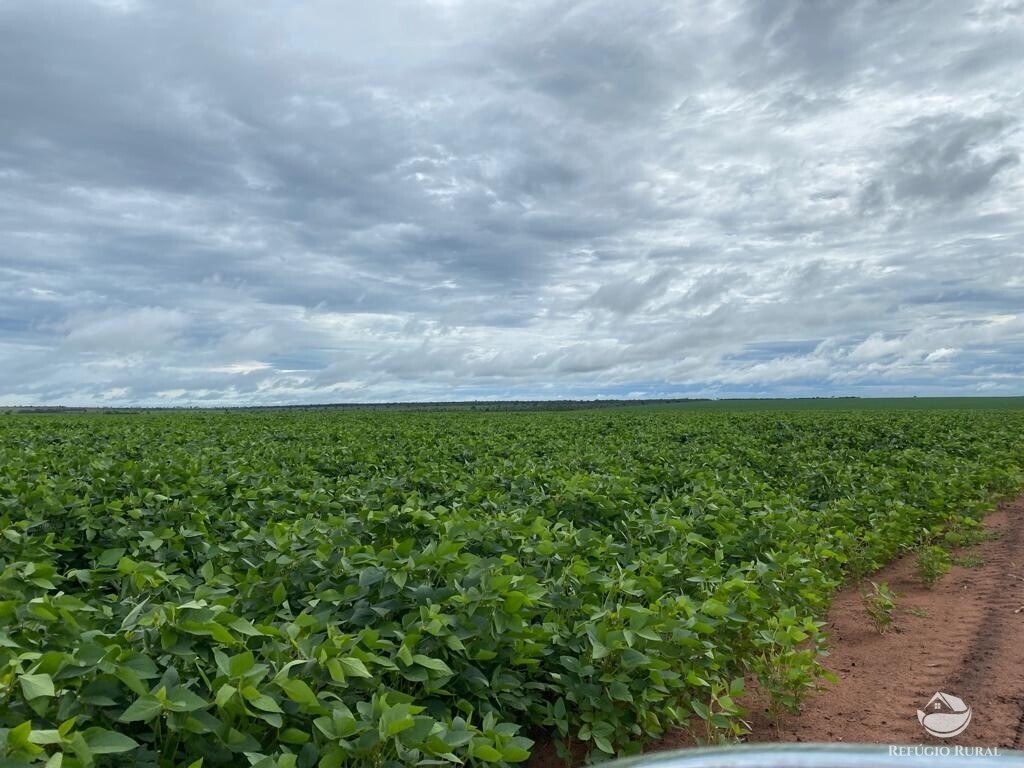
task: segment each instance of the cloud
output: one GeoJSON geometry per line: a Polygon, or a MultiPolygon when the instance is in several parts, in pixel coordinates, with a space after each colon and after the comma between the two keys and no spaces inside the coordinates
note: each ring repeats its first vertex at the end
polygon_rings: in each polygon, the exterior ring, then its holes
{"type": "Polygon", "coordinates": [[[675,270],[670,268],[662,270],[646,278],[627,278],[602,285],[587,299],[584,305],[608,310],[623,315],[631,314],[652,300],[661,296],[669,289],[671,280],[675,275],[675,270]]]}
{"type": "Polygon", "coordinates": [[[159,354],[160,350],[176,342],[189,323],[188,315],[178,310],[150,307],[123,310],[72,314],[62,327],[66,331],[62,344],[63,350],[71,354],[86,353],[122,353],[148,351],[159,354]]]}
{"type": "Polygon", "coordinates": [[[1024,96],[1015,85],[1024,57],[1024,15],[1018,2],[935,0],[925,3],[717,0],[713,3],[534,0],[515,4],[411,1],[286,3],[38,0],[0,3],[0,403],[261,403],[360,400],[658,395],[1024,393],[1024,171],[1020,162],[1024,96]]]}
{"type": "Polygon", "coordinates": [[[1014,168],[1020,161],[1017,151],[1005,145],[1002,141],[1016,121],[1005,115],[991,115],[984,117],[968,117],[958,114],[940,114],[916,119],[898,130],[904,137],[893,149],[876,176],[861,193],[862,212],[878,214],[895,207],[957,205],[985,192],[996,179],[997,174],[1014,168]]]}

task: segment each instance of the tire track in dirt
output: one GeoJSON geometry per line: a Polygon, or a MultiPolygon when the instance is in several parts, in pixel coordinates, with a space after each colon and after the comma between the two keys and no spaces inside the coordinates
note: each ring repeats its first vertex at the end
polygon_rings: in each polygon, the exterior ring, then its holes
{"type": "Polygon", "coordinates": [[[825,664],[840,680],[807,700],[799,714],[783,716],[777,724],[768,719],[763,701],[755,694],[749,698],[751,732],[749,742],[794,741],[969,745],[1020,749],[1024,744],[1024,609],[1024,581],[1024,496],[1006,503],[986,518],[986,529],[997,537],[956,553],[982,559],[977,567],[954,566],[953,571],[929,590],[915,576],[915,556],[905,556],[871,577],[875,581],[886,581],[897,594],[897,630],[879,636],[869,622],[857,589],[847,588],[838,595],[829,614],[828,632],[833,650],[825,664]],[[915,715],[938,690],[961,698],[973,707],[972,722],[962,735],[945,741],[926,734],[915,715]]]}
{"type": "MultiPolygon", "coordinates": [[[[945,683],[951,690],[965,691],[963,698],[976,703],[979,714],[988,711],[992,728],[1000,732],[1014,733],[1009,746],[1020,749],[1024,720],[1024,646],[1019,630],[1024,604],[1024,526],[1007,519],[1001,530],[1004,546],[995,549],[991,556],[991,566],[1002,579],[990,579],[978,587],[985,592],[986,611],[975,640],[961,666],[945,683]],[[1008,674],[1000,668],[1000,660],[1008,655],[1017,657],[1017,674],[1008,674]]],[[[1002,517],[994,523],[1003,523],[1002,517]]]]}

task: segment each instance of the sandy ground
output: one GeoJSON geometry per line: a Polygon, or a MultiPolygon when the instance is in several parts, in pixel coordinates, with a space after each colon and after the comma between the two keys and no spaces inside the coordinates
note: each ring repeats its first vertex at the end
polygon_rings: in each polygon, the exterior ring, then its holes
{"type": "MultiPolygon", "coordinates": [[[[1024,496],[1005,503],[986,518],[986,527],[996,537],[954,553],[955,558],[970,556],[981,563],[970,567],[959,565],[930,589],[923,586],[915,574],[915,557],[911,555],[896,561],[871,577],[875,581],[886,581],[898,595],[895,627],[880,635],[867,618],[858,589],[847,588],[836,597],[827,624],[831,651],[825,663],[839,681],[808,698],[799,713],[771,721],[763,700],[754,693],[747,698],[749,742],[819,742],[972,745],[1024,750],[1024,496]],[[918,722],[917,709],[923,709],[935,693],[940,691],[963,699],[973,710],[971,722],[962,735],[944,740],[930,736],[918,722]]],[[[561,766],[549,744],[539,744],[531,767],[561,766]]],[[[695,745],[687,733],[675,733],[653,746],[651,751],[695,745]]]]}

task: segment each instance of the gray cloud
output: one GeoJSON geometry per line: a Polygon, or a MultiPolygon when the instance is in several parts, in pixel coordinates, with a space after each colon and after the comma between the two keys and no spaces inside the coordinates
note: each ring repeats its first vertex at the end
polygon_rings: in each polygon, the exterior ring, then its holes
{"type": "Polygon", "coordinates": [[[926,205],[958,204],[985,191],[999,173],[1013,168],[1020,163],[1017,150],[1004,145],[1001,140],[1017,122],[1005,115],[990,115],[982,117],[969,117],[959,114],[941,114],[917,119],[899,129],[899,133],[906,136],[890,153],[879,173],[863,190],[860,199],[863,212],[877,214],[893,207],[912,207],[926,205]]]}
{"type": "Polygon", "coordinates": [[[596,290],[583,305],[609,310],[622,315],[632,314],[654,299],[663,295],[669,290],[671,281],[677,272],[669,267],[645,278],[628,278],[605,284],[596,290]]]}
{"type": "Polygon", "coordinates": [[[1020,161],[1024,96],[1015,84],[1024,58],[1024,13],[1019,2],[742,2],[689,3],[540,0],[511,4],[449,0],[287,3],[19,0],[0,4],[0,403],[252,403],[493,397],[872,393],[1023,393],[1024,177],[1020,161]]]}

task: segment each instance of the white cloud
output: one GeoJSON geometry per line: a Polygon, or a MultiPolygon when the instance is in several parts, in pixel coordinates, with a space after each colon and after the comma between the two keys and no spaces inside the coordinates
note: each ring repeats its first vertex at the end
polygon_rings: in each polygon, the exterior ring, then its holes
{"type": "Polygon", "coordinates": [[[796,394],[1024,391],[1024,223],[1016,213],[1024,208],[1024,95],[1014,83],[1024,61],[1024,15],[999,2],[936,1],[926,17],[908,4],[586,2],[297,4],[97,1],[110,13],[69,1],[0,4],[0,255],[0,402],[249,402],[699,394],[796,394]]]}
{"type": "Polygon", "coordinates": [[[925,362],[936,362],[950,359],[956,356],[959,351],[957,348],[948,347],[945,347],[934,350],[925,357],[925,362]]]}
{"type": "Polygon", "coordinates": [[[141,307],[132,309],[76,313],[63,323],[64,334],[62,345],[64,349],[73,352],[83,352],[126,353],[144,351],[160,356],[166,347],[174,343],[189,324],[189,316],[180,310],[154,307],[141,307]]]}

